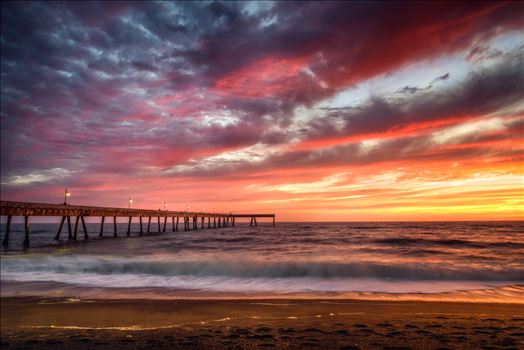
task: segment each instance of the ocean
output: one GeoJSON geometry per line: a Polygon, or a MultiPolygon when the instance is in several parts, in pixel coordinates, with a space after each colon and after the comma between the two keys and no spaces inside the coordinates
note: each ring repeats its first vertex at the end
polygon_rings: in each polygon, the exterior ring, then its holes
{"type": "Polygon", "coordinates": [[[98,239],[100,224],[87,223],[90,239],[85,243],[81,228],[76,242],[67,242],[67,230],[63,231],[60,243],[53,240],[58,224],[31,224],[31,249],[22,250],[23,228],[21,224],[12,224],[10,248],[0,254],[1,296],[27,296],[110,299],[115,298],[147,299],[196,298],[346,298],[392,300],[447,300],[505,302],[522,302],[524,298],[524,222],[408,222],[326,223],[279,223],[274,227],[267,223],[259,223],[259,227],[250,227],[244,223],[228,228],[172,232],[170,224],[166,233],[151,233],[138,237],[139,224],[132,224],[132,236],[126,237],[127,223],[118,223],[119,238],[113,239],[112,223],[106,222],[104,238],[98,239]]]}

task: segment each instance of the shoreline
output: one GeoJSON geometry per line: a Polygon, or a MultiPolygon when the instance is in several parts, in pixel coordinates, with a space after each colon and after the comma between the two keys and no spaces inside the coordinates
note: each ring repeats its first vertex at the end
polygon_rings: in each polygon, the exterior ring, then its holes
{"type": "Polygon", "coordinates": [[[238,348],[251,349],[266,348],[289,349],[315,348],[330,349],[373,349],[377,348],[430,349],[444,348],[465,349],[499,346],[506,348],[518,348],[524,346],[524,305],[518,304],[400,301],[368,301],[349,299],[260,299],[240,300],[236,299],[122,300],[71,300],[57,298],[1,297],[0,303],[2,350],[19,347],[39,349],[101,349],[109,347],[117,349],[145,348],[150,347],[158,348],[207,349],[238,348]]]}
{"type": "Polygon", "coordinates": [[[336,301],[345,300],[399,302],[429,302],[478,303],[507,304],[524,305],[524,284],[517,284],[498,286],[493,286],[489,288],[460,290],[445,292],[396,293],[376,292],[360,292],[356,291],[340,292],[279,292],[249,291],[241,292],[204,290],[162,287],[140,287],[128,288],[100,287],[53,282],[34,281],[26,282],[4,280],[0,282],[0,298],[61,298],[84,299],[101,301],[110,300],[125,300],[134,301],[138,299],[155,301],[214,300],[277,300],[281,299],[290,300],[331,300],[336,301]]]}

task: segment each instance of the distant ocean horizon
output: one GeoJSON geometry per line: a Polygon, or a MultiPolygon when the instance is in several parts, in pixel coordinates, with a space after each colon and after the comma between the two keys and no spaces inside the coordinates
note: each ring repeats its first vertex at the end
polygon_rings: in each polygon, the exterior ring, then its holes
{"type": "Polygon", "coordinates": [[[31,249],[22,251],[23,226],[13,223],[9,249],[1,252],[1,296],[26,296],[110,299],[116,298],[153,299],[191,298],[346,298],[391,300],[427,300],[517,302],[524,300],[524,221],[420,221],[398,222],[283,222],[274,227],[267,223],[260,223],[258,227],[250,227],[244,223],[228,228],[173,232],[169,224],[166,233],[153,233],[137,238],[138,224],[132,224],[132,237],[126,237],[127,223],[118,223],[119,238],[113,239],[112,223],[106,223],[104,239],[98,239],[100,223],[87,223],[90,240],[83,242],[83,232],[79,229],[78,242],[67,242],[67,229],[62,232],[61,243],[53,240],[58,224],[36,223],[31,225],[31,249]]]}

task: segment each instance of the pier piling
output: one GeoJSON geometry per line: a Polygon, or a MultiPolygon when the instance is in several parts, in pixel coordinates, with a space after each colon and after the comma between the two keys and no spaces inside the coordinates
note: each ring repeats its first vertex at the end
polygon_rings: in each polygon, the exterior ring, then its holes
{"type": "Polygon", "coordinates": [[[59,240],[60,235],[65,221],[67,217],[63,216],[60,223],[56,236],[55,235],[55,240],[59,240]]]}
{"type": "Polygon", "coordinates": [[[84,240],[87,240],[89,238],[85,222],[84,217],[85,216],[81,216],[81,220],[83,228],[84,234],[84,240]]]}
{"type": "Polygon", "coordinates": [[[67,216],[66,219],[67,219],[68,233],[68,240],[71,240],[72,238],[72,234],[71,223],[70,216],[67,216]]]}
{"type": "Polygon", "coordinates": [[[2,244],[5,248],[6,247],[8,246],[10,229],[12,216],[10,215],[8,215],[6,225],[4,237],[2,244]]]}
{"type": "Polygon", "coordinates": [[[102,237],[103,236],[103,232],[104,226],[105,216],[102,216],[100,230],[99,237],[102,237]]]}
{"type": "Polygon", "coordinates": [[[80,218],[80,216],[76,216],[74,230],[73,236],[73,240],[77,240],[77,236],[78,226],[80,218]]]}
{"type": "Polygon", "coordinates": [[[29,238],[29,215],[25,215],[24,218],[24,239],[23,246],[24,248],[28,248],[30,243],[29,238]]]}

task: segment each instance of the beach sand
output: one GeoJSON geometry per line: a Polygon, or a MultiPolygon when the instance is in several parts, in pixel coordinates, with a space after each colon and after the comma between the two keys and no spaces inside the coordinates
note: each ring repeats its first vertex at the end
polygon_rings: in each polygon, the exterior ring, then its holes
{"type": "Polygon", "coordinates": [[[141,349],[305,349],[309,348],[332,349],[524,349],[524,304],[496,304],[429,302],[404,302],[345,300],[172,300],[168,301],[150,300],[113,300],[107,301],[24,298],[10,297],[1,299],[1,349],[141,349]]]}

